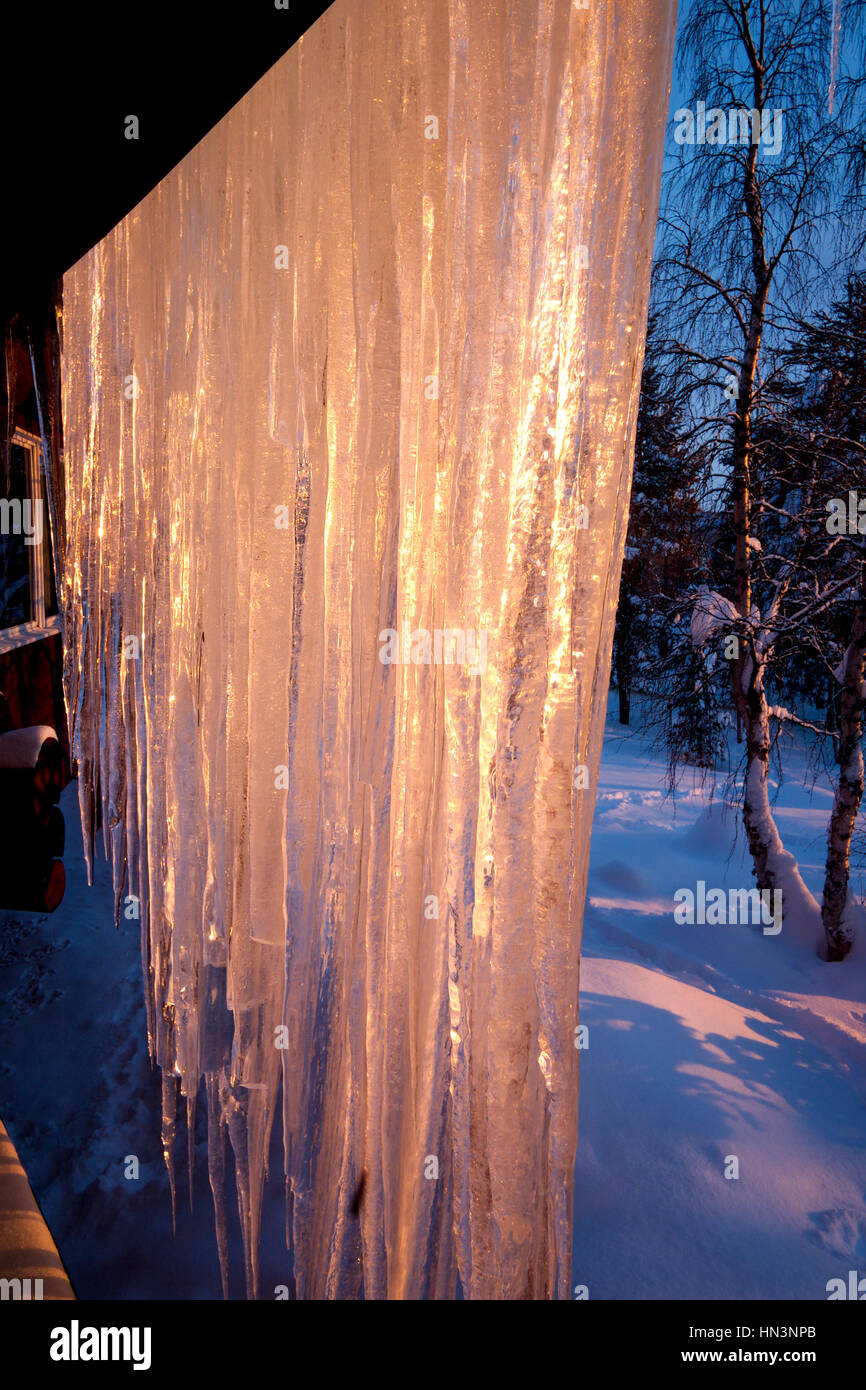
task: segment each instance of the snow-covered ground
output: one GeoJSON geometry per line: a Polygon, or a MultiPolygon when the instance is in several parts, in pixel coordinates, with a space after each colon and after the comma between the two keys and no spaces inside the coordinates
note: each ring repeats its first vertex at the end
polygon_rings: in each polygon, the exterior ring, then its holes
{"type": "MultiPolygon", "coordinates": [[[[65,900],[52,916],[0,913],[0,1109],[79,1298],[221,1298],[221,1290],[207,1173],[205,1115],[199,1113],[194,1216],[190,1212],[181,1152],[185,1145],[185,1126],[179,1114],[177,1154],[179,1167],[177,1236],[172,1236],[170,1191],[162,1151],[159,1083],[149,1066],[137,922],[115,929],[109,867],[97,849],[94,887],[87,887],[75,782],[65,790],[61,802],[67,828],[65,900]],[[125,1178],[126,1158],[139,1158],[139,1178],[125,1178]]],[[[234,1246],[232,1296],[243,1297],[243,1268],[233,1188],[227,1206],[234,1246]]],[[[285,1274],[280,1257],[282,1208],[274,1237],[275,1273],[285,1274]]]]}
{"type": "MultiPolygon", "coordinates": [[[[804,922],[771,936],[758,925],[679,925],[674,920],[674,893],[682,888],[748,888],[754,885],[741,826],[726,805],[687,783],[673,802],[664,800],[664,770],[639,735],[610,720],[602,762],[593,834],[581,977],[581,1019],[589,1028],[589,1046],[581,1055],[580,1137],[575,1187],[575,1284],[587,1285],[590,1298],[826,1299],[827,1280],[866,1269],[866,957],[862,940],[844,964],[822,963],[804,922]],[[739,1178],[724,1175],[730,1157],[738,1158],[739,1178]]],[[[805,759],[792,747],[776,808],[784,846],[796,856],[807,885],[820,901],[830,785],[805,790],[805,759]]]]}
{"type": "MultiPolygon", "coordinates": [[[[750,888],[752,879],[734,817],[695,786],[664,800],[664,770],[642,738],[610,719],[604,752],[593,835],[581,985],[583,1023],[589,1025],[589,1047],[581,1053],[580,1143],[575,1188],[575,1284],[587,1285],[590,1299],[689,1298],[826,1299],[826,1283],[866,1264],[866,949],[840,966],[822,963],[811,943],[787,930],[766,936],[758,925],[677,925],[673,894],[680,888],[750,888]],[[725,1178],[731,1155],[738,1159],[739,1178],[725,1178]]],[[[95,887],[85,886],[74,784],[65,792],[67,898],[53,917],[0,913],[0,1107],[80,1297],[219,1298],[220,1287],[200,1114],[194,1216],[179,1183],[177,1235],[172,1237],[168,1185],[161,1153],[158,1087],[147,1062],[136,923],[114,931],[107,866],[99,859],[95,887]],[[124,1177],[125,1158],[140,1159],[139,1180],[124,1177]]],[[[779,797],[778,825],[810,888],[819,895],[830,790],[820,782],[810,795],[794,750],[779,797]]],[[[277,1179],[266,1199],[262,1294],[286,1280],[281,1187],[277,1179]]],[[[243,1296],[238,1235],[230,1204],[233,1296],[243,1296]]]]}

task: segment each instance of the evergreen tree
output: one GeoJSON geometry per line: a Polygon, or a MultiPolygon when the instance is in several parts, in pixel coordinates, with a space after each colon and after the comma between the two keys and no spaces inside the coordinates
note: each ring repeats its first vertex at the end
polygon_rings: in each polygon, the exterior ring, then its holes
{"type": "Polygon", "coordinates": [[[683,590],[696,581],[701,569],[699,556],[701,541],[700,486],[702,455],[690,452],[675,391],[675,383],[658,354],[655,316],[649,319],[637,425],[631,508],[614,638],[614,680],[618,691],[620,723],[630,724],[632,693],[652,695],[655,691],[660,667],[668,661],[674,644],[675,609],[681,605],[683,590]]]}

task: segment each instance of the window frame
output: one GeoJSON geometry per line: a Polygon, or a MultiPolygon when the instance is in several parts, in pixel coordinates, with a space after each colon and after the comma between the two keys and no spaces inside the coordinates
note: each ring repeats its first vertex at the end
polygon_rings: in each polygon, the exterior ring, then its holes
{"type": "MultiPolygon", "coordinates": [[[[44,511],[42,537],[38,545],[28,546],[31,619],[23,624],[0,629],[0,655],[61,631],[60,613],[46,617],[47,585],[46,581],[47,569],[50,558],[47,541],[50,534],[50,516],[46,505],[44,511]]],[[[33,501],[44,500],[46,489],[43,443],[40,437],[23,428],[15,427],[10,443],[23,449],[27,456],[27,478],[29,495],[33,501]]]]}

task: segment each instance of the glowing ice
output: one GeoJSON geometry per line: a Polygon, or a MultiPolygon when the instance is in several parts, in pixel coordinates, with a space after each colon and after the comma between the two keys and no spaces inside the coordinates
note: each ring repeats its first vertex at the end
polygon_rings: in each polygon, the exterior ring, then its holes
{"type": "Polygon", "coordinates": [[[449,0],[337,4],[137,209],[64,278],[63,368],[69,543],[65,581],[66,677],[87,846],[100,808],[121,923],[140,913],[151,1050],[164,1075],[164,1146],[172,1155],[177,1085],[191,1109],[204,1079],[220,1249],[223,1125],[233,1144],[252,1293],[268,1133],[282,1106],[291,1249],[299,1297],[455,1297],[506,1298],[568,1296],[577,1097],[577,973],[587,854],[622,547],[674,18],[670,0],[545,0],[492,6],[449,0]],[[380,633],[408,633],[409,657],[382,663],[380,633]],[[473,634],[464,658],[447,633],[473,634]]]}

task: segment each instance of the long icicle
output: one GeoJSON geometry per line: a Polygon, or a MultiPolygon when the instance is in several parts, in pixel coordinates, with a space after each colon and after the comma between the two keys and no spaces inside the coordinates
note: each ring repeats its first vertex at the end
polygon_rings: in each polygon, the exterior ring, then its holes
{"type": "Polygon", "coordinates": [[[300,1298],[454,1298],[536,1298],[569,1297],[577,1107],[578,964],[588,851],[626,515],[675,20],[674,0],[507,0],[492,6],[456,0],[339,0],[150,195],[64,278],[63,388],[68,544],[63,586],[69,698],[89,856],[100,809],[117,892],[140,924],[151,1055],[163,1074],[163,1141],[175,1196],[176,1085],[187,1102],[189,1151],[202,1079],[223,1290],[229,1289],[224,1134],[234,1153],[247,1294],[267,1296],[257,1252],[271,1125],[281,1109],[293,1292],[300,1298]]]}

